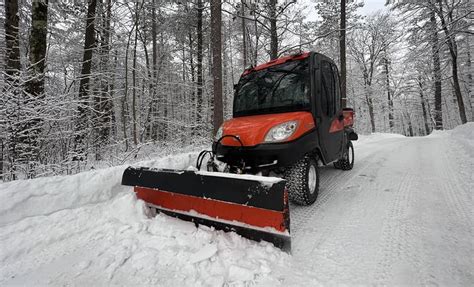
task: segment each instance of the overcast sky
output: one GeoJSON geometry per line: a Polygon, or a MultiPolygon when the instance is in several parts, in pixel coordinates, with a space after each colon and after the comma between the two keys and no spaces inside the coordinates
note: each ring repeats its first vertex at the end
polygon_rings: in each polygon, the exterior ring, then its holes
{"type": "MultiPolygon", "coordinates": [[[[364,6],[358,10],[360,14],[364,15],[368,15],[378,10],[385,10],[386,8],[384,5],[386,1],[387,0],[364,0],[364,6]]],[[[314,9],[314,0],[299,0],[302,2],[310,8],[307,12],[307,20],[313,21],[317,18],[316,16],[316,12],[314,9]]],[[[424,0],[419,0],[422,1],[424,0]]]]}
{"type": "Polygon", "coordinates": [[[377,10],[381,10],[385,9],[384,5],[386,1],[384,0],[364,0],[364,7],[363,7],[359,10],[361,14],[366,15],[376,11],[377,10]]]}

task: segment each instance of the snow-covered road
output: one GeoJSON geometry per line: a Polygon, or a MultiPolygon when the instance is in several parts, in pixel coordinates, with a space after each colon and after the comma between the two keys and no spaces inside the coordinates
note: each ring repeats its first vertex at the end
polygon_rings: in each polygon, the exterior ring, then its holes
{"type": "MultiPolygon", "coordinates": [[[[474,250],[473,246],[474,124],[470,123],[448,132],[439,132],[423,138],[410,138],[394,135],[376,134],[364,137],[355,144],[356,163],[352,171],[341,171],[328,167],[322,168],[321,193],[316,203],[309,207],[291,206],[292,256],[280,251],[269,244],[249,241],[231,233],[225,234],[161,215],[149,220],[143,212],[143,204],[135,199],[130,189],[119,185],[124,166],[63,177],[48,178],[0,184],[0,285],[101,285],[222,286],[255,285],[259,286],[369,285],[473,285],[474,250]]],[[[191,164],[195,154],[184,154],[147,163],[154,166],[183,168],[191,164]]]]}
{"type": "Polygon", "coordinates": [[[321,197],[313,207],[294,209],[293,250],[294,257],[302,264],[310,266],[318,275],[319,281],[333,283],[391,285],[474,285],[473,268],[473,204],[472,200],[473,184],[473,149],[463,150],[456,143],[443,137],[432,136],[423,138],[394,137],[362,143],[357,146],[358,153],[357,168],[349,173],[329,168],[323,169],[322,176],[323,180],[321,197]]]}

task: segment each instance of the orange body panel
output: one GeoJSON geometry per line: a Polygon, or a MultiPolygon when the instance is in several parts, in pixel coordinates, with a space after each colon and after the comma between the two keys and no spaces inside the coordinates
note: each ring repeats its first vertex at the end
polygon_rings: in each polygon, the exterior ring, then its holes
{"type": "MultiPolygon", "coordinates": [[[[254,146],[263,143],[266,135],[271,128],[279,124],[294,120],[298,122],[297,128],[294,134],[285,141],[291,141],[298,138],[315,127],[315,124],[311,113],[306,111],[302,111],[298,112],[294,112],[274,114],[257,115],[234,118],[223,123],[223,135],[231,135],[238,136],[242,142],[244,146],[254,146]]],[[[221,143],[227,146],[240,146],[240,143],[236,139],[228,137],[223,139],[221,143]]]]}
{"type": "Polygon", "coordinates": [[[286,231],[285,224],[285,213],[281,212],[225,202],[224,201],[212,200],[199,197],[167,192],[155,189],[140,187],[135,187],[134,190],[137,194],[137,198],[141,199],[156,206],[177,212],[181,211],[186,212],[194,211],[198,213],[212,218],[230,221],[236,221],[254,226],[263,228],[270,227],[282,232],[286,231]]]}

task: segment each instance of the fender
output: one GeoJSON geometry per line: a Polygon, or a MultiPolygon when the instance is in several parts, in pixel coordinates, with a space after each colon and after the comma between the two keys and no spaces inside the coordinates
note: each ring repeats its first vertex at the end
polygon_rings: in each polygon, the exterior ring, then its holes
{"type": "Polygon", "coordinates": [[[358,139],[358,134],[354,131],[352,127],[346,127],[345,130],[346,134],[348,139],[352,141],[357,141],[358,139]]]}

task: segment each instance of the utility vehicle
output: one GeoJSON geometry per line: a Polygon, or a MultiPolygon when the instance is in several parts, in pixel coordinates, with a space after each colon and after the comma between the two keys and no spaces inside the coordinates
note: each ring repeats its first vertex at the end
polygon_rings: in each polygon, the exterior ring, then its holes
{"type": "Polygon", "coordinates": [[[345,170],[352,169],[354,162],[354,151],[351,140],[357,140],[357,135],[352,128],[354,114],[352,109],[342,108],[340,92],[339,75],[337,68],[333,61],[324,55],[313,52],[309,52],[285,57],[245,70],[236,87],[233,105],[233,118],[225,122],[217,132],[214,152],[218,160],[227,163],[229,172],[270,175],[274,174],[286,179],[290,199],[297,204],[312,204],[318,196],[319,182],[319,165],[333,163],[335,167],[345,170]]]}

